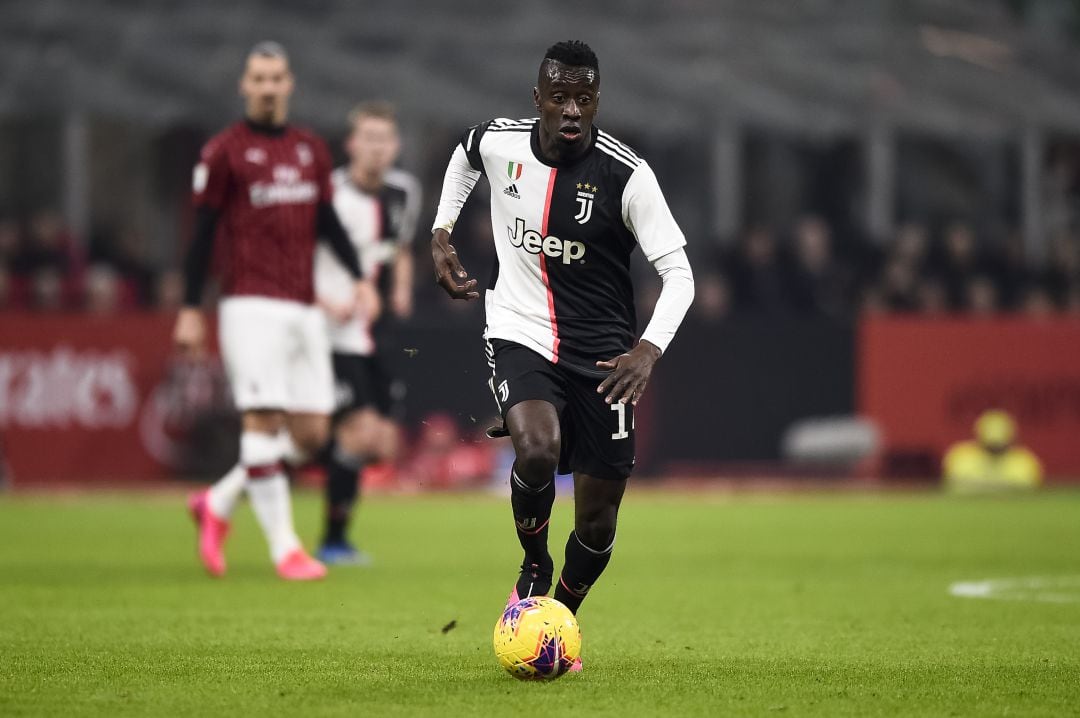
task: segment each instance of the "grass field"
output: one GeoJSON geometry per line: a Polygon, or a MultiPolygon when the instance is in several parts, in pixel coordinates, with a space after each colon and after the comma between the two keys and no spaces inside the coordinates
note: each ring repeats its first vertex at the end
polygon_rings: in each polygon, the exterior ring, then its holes
{"type": "MultiPolygon", "coordinates": [[[[371,569],[337,569],[320,585],[285,584],[274,578],[249,509],[240,509],[230,550],[230,575],[212,581],[195,565],[192,532],[179,495],[0,497],[0,716],[27,715],[493,716],[574,715],[926,715],[931,716],[1080,715],[1080,601],[1080,585],[1017,601],[958,598],[947,593],[952,582],[1003,577],[1080,578],[1080,493],[1058,492],[1012,500],[961,500],[929,495],[733,497],[632,492],[625,504],[615,559],[579,615],[584,635],[585,671],[550,684],[520,684],[500,670],[491,652],[491,632],[519,561],[507,504],[491,497],[374,498],[363,505],[362,540],[378,562],[371,569]]],[[[297,500],[297,518],[308,539],[315,533],[318,500],[308,494],[297,500]]],[[[569,503],[558,503],[552,540],[560,549],[569,527],[569,503]]]]}

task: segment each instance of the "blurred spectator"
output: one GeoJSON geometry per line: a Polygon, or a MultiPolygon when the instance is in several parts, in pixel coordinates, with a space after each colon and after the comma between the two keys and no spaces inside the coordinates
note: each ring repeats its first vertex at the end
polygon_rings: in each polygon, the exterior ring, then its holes
{"type": "Polygon", "coordinates": [[[695,299],[691,311],[699,318],[708,322],[714,322],[721,321],[731,313],[731,290],[726,278],[719,273],[706,271],[697,275],[695,279],[695,299]]]}
{"type": "Polygon", "coordinates": [[[999,294],[999,303],[1002,308],[1018,308],[1022,305],[1027,288],[1031,283],[1033,274],[1026,260],[1023,236],[1018,232],[1011,232],[996,253],[991,262],[991,269],[999,294]]]}
{"type": "Polygon", "coordinates": [[[948,297],[943,283],[935,277],[926,277],[919,285],[917,292],[917,301],[918,309],[923,313],[931,315],[939,315],[947,313],[949,309],[948,297]]]}
{"type": "Polygon", "coordinates": [[[924,270],[929,249],[929,234],[925,225],[914,222],[906,222],[899,227],[891,252],[892,256],[897,258],[920,271],[924,270]]]}
{"type": "Polygon", "coordinates": [[[965,308],[970,297],[968,290],[969,285],[982,268],[980,255],[976,236],[970,225],[964,222],[954,222],[946,228],[940,250],[935,256],[933,269],[942,279],[949,299],[950,305],[954,310],[961,310],[965,308]]]}
{"type": "Polygon", "coordinates": [[[799,313],[811,315],[841,317],[849,313],[848,282],[846,269],[833,256],[831,231],[825,221],[816,216],[806,216],[797,223],[793,237],[793,253],[789,280],[789,289],[794,306],[799,313]]]}
{"type": "Polygon", "coordinates": [[[113,268],[105,264],[98,263],[91,266],[87,273],[85,284],[84,308],[92,314],[102,315],[114,313],[122,307],[121,286],[119,276],[113,268]]]}
{"type": "Polygon", "coordinates": [[[157,276],[154,296],[156,308],[165,311],[176,311],[182,306],[184,295],[184,281],[182,273],[178,270],[168,270],[157,276]]]}
{"type": "Polygon", "coordinates": [[[14,257],[13,268],[15,273],[30,276],[42,270],[52,270],[59,273],[73,276],[78,274],[82,268],[79,254],[71,236],[59,215],[53,210],[43,210],[35,214],[30,220],[27,233],[21,245],[21,251],[14,257]]]}
{"type": "Polygon", "coordinates": [[[1034,318],[1044,318],[1050,316],[1055,310],[1053,299],[1047,290],[1043,287],[1037,284],[1031,284],[1025,291],[1023,295],[1021,309],[1027,315],[1034,318]]]}
{"type": "Polygon", "coordinates": [[[899,256],[894,256],[887,261],[875,293],[881,308],[888,311],[899,312],[914,312],[920,308],[919,290],[920,286],[916,268],[907,260],[899,256]]]}
{"type": "Polygon", "coordinates": [[[790,310],[784,274],[780,265],[776,240],[772,230],[763,226],[757,226],[748,231],[731,261],[729,271],[735,308],[741,312],[774,315],[786,314],[790,310]]]}
{"type": "Polygon", "coordinates": [[[30,305],[33,310],[44,312],[63,311],[67,305],[63,275],[57,268],[45,267],[38,270],[31,278],[31,289],[30,305]]]}
{"type": "Polygon", "coordinates": [[[1074,235],[1068,234],[1061,234],[1052,241],[1050,250],[1049,263],[1045,273],[1045,283],[1057,306],[1063,307],[1067,304],[1069,292],[1072,285],[1080,280],[1080,243],[1074,235]]]}
{"type": "Polygon", "coordinates": [[[1042,467],[1036,456],[1025,448],[1016,444],[1016,423],[1008,413],[998,410],[989,410],[979,416],[974,427],[975,441],[962,441],[949,449],[943,462],[944,478],[947,488],[959,492],[976,492],[1033,489],[1042,482],[1042,467]]]}
{"type": "Polygon", "coordinates": [[[995,313],[998,308],[998,294],[997,289],[990,277],[983,275],[973,277],[969,280],[965,289],[966,298],[964,304],[969,311],[978,315],[989,315],[995,313]]]}
{"type": "Polygon", "coordinates": [[[108,264],[114,268],[118,274],[118,280],[124,282],[126,295],[132,297],[139,306],[149,306],[154,298],[156,286],[156,278],[146,259],[146,240],[137,230],[129,227],[114,235],[98,231],[94,239],[91,255],[95,262],[108,264]]]}

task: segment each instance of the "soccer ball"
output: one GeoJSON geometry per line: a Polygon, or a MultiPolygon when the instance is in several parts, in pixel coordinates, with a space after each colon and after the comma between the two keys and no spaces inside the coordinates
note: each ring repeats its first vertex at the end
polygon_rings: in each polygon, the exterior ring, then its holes
{"type": "Polygon", "coordinates": [[[507,608],[496,623],[493,640],[495,653],[502,666],[515,678],[548,680],[556,678],[568,671],[580,655],[581,633],[575,617],[565,605],[553,598],[538,596],[523,599],[507,608]]]}

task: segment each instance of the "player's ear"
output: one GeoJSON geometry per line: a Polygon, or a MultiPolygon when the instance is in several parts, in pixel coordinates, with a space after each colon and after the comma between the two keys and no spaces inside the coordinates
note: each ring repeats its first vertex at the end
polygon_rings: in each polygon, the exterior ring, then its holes
{"type": "Polygon", "coordinates": [[[534,105],[537,111],[540,111],[541,107],[541,100],[540,93],[537,87],[533,87],[533,93],[534,105]]]}

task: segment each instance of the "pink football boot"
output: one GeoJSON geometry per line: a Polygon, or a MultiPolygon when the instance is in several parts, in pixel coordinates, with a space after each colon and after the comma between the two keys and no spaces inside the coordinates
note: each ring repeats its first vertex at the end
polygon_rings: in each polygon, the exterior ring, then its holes
{"type": "Polygon", "coordinates": [[[328,573],[325,565],[311,557],[302,549],[296,549],[283,558],[276,566],[277,573],[283,579],[293,581],[307,581],[323,579],[328,573]]]}
{"type": "Polygon", "coordinates": [[[224,553],[224,543],[230,528],[229,522],[214,516],[207,504],[207,491],[203,491],[191,495],[188,502],[189,511],[197,527],[197,547],[199,559],[211,576],[220,577],[224,575],[226,570],[226,563],[224,553]]]}

